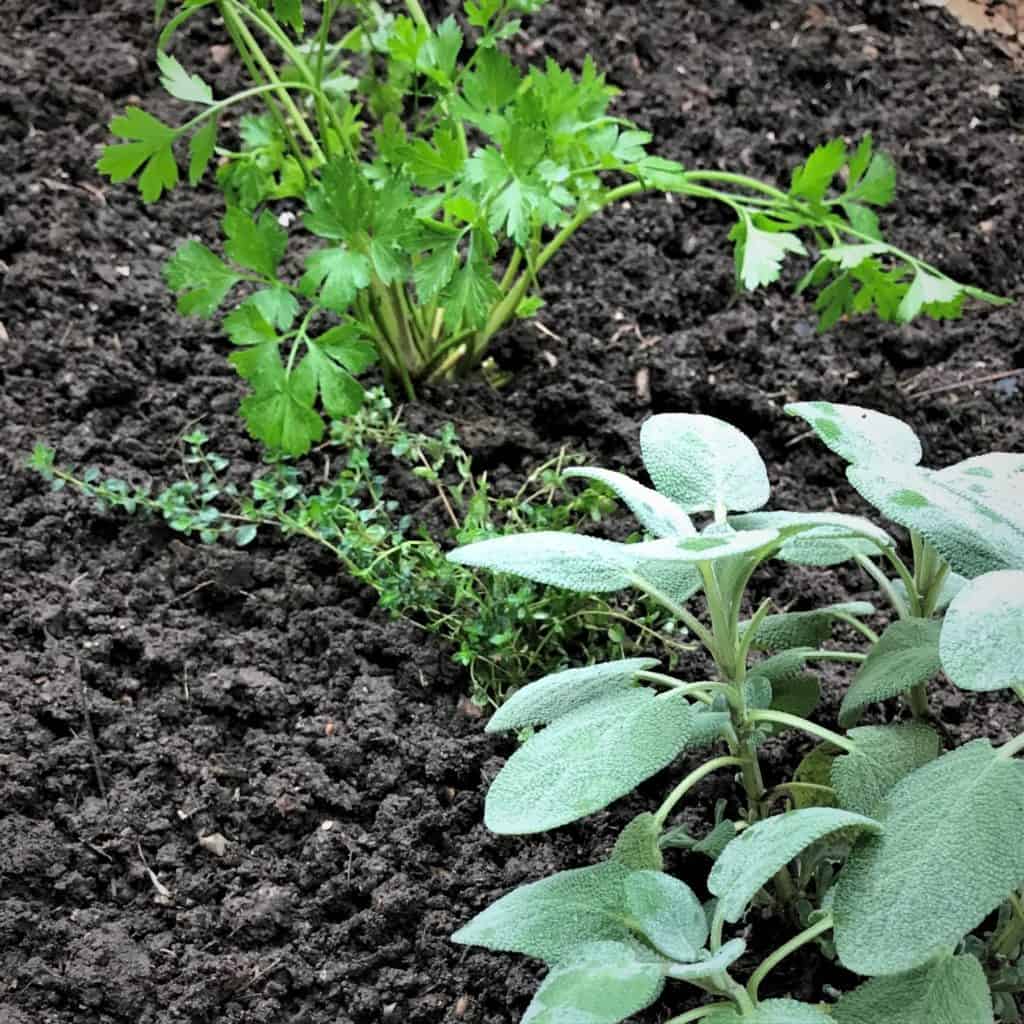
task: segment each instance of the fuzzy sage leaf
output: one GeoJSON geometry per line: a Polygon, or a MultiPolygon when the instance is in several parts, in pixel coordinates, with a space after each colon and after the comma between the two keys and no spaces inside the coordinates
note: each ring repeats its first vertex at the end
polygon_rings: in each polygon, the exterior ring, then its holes
{"type": "Polygon", "coordinates": [[[839,878],[834,907],[836,945],[841,962],[850,969],[866,975],[891,975],[922,965],[943,948],[954,946],[1024,880],[1024,846],[1019,839],[1024,830],[1024,763],[1003,756],[985,740],[975,740],[919,768],[891,790],[876,813],[883,830],[857,843],[839,878]]]}
{"type": "Polygon", "coordinates": [[[860,517],[835,513],[768,511],[730,516],[728,522],[738,530],[761,529],[776,529],[782,535],[783,541],[776,557],[793,564],[826,567],[841,563],[858,555],[874,556],[887,549],[893,549],[896,542],[882,529],[860,517]]]}
{"type": "Polygon", "coordinates": [[[523,953],[553,964],[562,962],[584,943],[608,940],[627,942],[650,926],[658,934],[670,919],[678,941],[696,957],[707,938],[707,923],[695,894],[683,882],[655,871],[635,871],[613,860],[589,867],[565,871],[512,891],[480,913],[452,937],[458,942],[523,953]]]}
{"type": "Polygon", "coordinates": [[[943,1024],[993,1024],[992,1000],[984,970],[974,955],[954,956],[944,952],[924,966],[905,973],[873,978],[852,991],[844,994],[832,1010],[836,1024],[943,1024]]]}
{"type": "Polygon", "coordinates": [[[587,704],[556,720],[514,752],[492,784],[485,802],[485,824],[498,834],[527,834],[557,827],[601,809],[665,767],[699,736],[697,718],[711,716],[675,694],[656,695],[650,689],[640,688],[587,704]]]}
{"type": "Polygon", "coordinates": [[[870,818],[834,808],[817,807],[794,811],[755,823],[730,842],[716,861],[708,879],[709,890],[720,899],[716,913],[731,923],[738,921],[760,888],[808,846],[827,835],[844,830],[858,830],[879,831],[879,824],[870,818]]]}
{"type": "Polygon", "coordinates": [[[639,870],[626,879],[625,888],[626,909],[637,930],[644,935],[659,952],[675,961],[688,963],[698,960],[708,937],[708,922],[703,906],[691,889],[673,877],[660,871],[639,870]]]}
{"type": "Polygon", "coordinates": [[[951,602],[942,627],[939,644],[939,652],[943,669],[955,685],[965,690],[986,691],[1024,685],[1024,571],[1001,571],[983,575],[966,586],[951,602]]]}
{"type": "Polygon", "coordinates": [[[903,777],[937,757],[939,750],[939,737],[933,730],[923,724],[909,723],[904,725],[869,726],[852,729],[847,736],[858,745],[855,751],[838,756],[831,763],[831,781],[842,808],[872,817],[886,795],[903,777]]]}
{"type": "Polygon", "coordinates": [[[731,1009],[716,1010],[702,1018],[702,1024],[834,1024],[833,1019],[822,1010],[809,1004],[789,999],[771,999],[760,1001],[752,1012],[744,1013],[731,1009]]]}
{"type": "Polygon", "coordinates": [[[839,717],[840,724],[847,727],[855,723],[864,709],[870,704],[905,693],[934,677],[941,668],[939,650],[940,621],[915,618],[892,622],[860,667],[842,702],[839,717]]]}
{"type": "Polygon", "coordinates": [[[751,643],[753,649],[775,652],[785,652],[793,648],[811,648],[830,638],[834,624],[849,616],[864,617],[875,612],[874,606],[867,602],[845,602],[805,612],[790,612],[767,616],[759,623],[751,643]]]}
{"type": "Polygon", "coordinates": [[[1024,526],[1012,492],[1000,486],[985,488],[979,476],[978,489],[969,491],[962,486],[962,479],[954,474],[880,460],[874,464],[852,465],[847,468],[847,477],[861,495],[890,519],[926,538],[952,566],[953,570],[968,578],[1003,569],[1024,569],[1024,526]]]}
{"type": "Polygon", "coordinates": [[[917,464],[923,455],[919,438],[908,425],[892,416],[856,406],[818,401],[788,404],[784,410],[789,414],[803,419],[826,446],[850,463],[875,463],[881,456],[895,463],[917,464]]]}
{"type": "Polygon", "coordinates": [[[554,673],[532,683],[515,692],[492,716],[486,727],[488,732],[504,731],[549,723],[572,712],[586,704],[635,687],[637,672],[651,669],[659,663],[654,658],[633,658],[593,665],[554,673]]]}
{"type": "Polygon", "coordinates": [[[677,502],[688,513],[722,510],[747,511],[759,508],[769,499],[769,484],[764,464],[752,442],[735,427],[709,416],[688,414],[659,414],[645,421],[641,429],[641,449],[645,465],[658,491],[677,502]]]}
{"type": "Polygon", "coordinates": [[[539,987],[520,1024],[615,1024],[644,1009],[657,999],[664,985],[664,969],[660,962],[646,955],[634,945],[621,942],[603,941],[588,944],[577,949],[571,958],[555,967],[539,987]]]}
{"type": "Polygon", "coordinates": [[[643,486],[624,474],[598,468],[582,467],[565,470],[563,475],[568,478],[575,477],[597,481],[608,487],[623,500],[643,527],[657,537],[682,537],[695,535],[696,531],[688,515],[676,502],[655,490],[643,486]]]}

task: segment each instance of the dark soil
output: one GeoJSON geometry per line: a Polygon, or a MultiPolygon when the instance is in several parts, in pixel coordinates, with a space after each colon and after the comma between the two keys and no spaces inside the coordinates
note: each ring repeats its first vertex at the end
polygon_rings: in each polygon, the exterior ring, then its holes
{"type": "MultiPolygon", "coordinates": [[[[152,71],[151,0],[42,0],[8,10],[0,53],[1,438],[8,468],[0,484],[0,815],[0,1019],[6,1024],[69,1022],[511,1023],[518,1020],[540,973],[535,962],[452,946],[450,932],[510,886],[605,856],[621,824],[664,792],[666,778],[582,825],[523,840],[491,837],[481,825],[483,792],[511,749],[463,711],[461,670],[410,625],[390,623],[317,549],[267,536],[246,552],[184,544],[160,525],[93,512],[76,499],[53,495],[20,465],[35,439],[58,446],[62,459],[158,482],[174,477],[178,435],[200,418],[220,450],[255,468],[260,457],[235,420],[239,388],[216,333],[176,317],[159,266],[184,237],[214,235],[220,206],[212,192],[182,190],[155,207],[142,207],[132,187],[109,187],[92,170],[109,116],[128,100],[171,112],[152,71]]],[[[781,413],[785,400],[823,398],[874,406],[910,420],[923,436],[931,465],[1023,444],[1024,379],[1016,377],[932,393],[928,389],[1024,367],[1021,306],[973,311],[957,324],[899,327],[861,321],[817,337],[811,310],[782,288],[735,300],[722,213],[653,197],[599,217],[562,253],[546,279],[545,333],[525,325],[508,334],[495,355],[515,378],[500,394],[482,385],[431,395],[415,415],[428,428],[451,418],[492,476],[518,474],[566,444],[586,447],[605,465],[635,467],[637,427],[651,411],[698,411],[726,418],[750,433],[770,463],[777,504],[859,510],[837,464],[781,413]]],[[[522,51],[578,64],[589,50],[623,92],[618,109],[653,130],[663,155],[780,178],[819,140],[871,130],[902,167],[901,197],[887,222],[897,240],[959,277],[1022,300],[1021,82],[1000,52],[927,6],[866,0],[826,4],[660,0],[651,4],[557,2],[529,25],[522,51]]],[[[1013,727],[998,700],[935,694],[958,737],[1004,738],[1013,727]]],[[[775,581],[780,603],[849,596],[863,586],[855,577],[791,573],[775,581]]],[[[181,53],[227,88],[232,74],[212,61],[217,28],[199,18],[181,53]]],[[[771,981],[810,997],[822,979],[848,982],[831,968],[812,979],[806,966],[771,981]]],[[[806,747],[796,740],[772,755],[790,764],[806,747]]],[[[703,807],[729,787],[718,781],[702,789],[703,807]]]]}

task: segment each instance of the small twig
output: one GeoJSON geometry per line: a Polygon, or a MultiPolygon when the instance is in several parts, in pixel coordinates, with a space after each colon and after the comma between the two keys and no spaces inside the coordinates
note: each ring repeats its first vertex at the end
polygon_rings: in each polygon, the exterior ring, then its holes
{"type": "Polygon", "coordinates": [[[1012,370],[1000,372],[950,384],[941,385],[912,393],[910,397],[918,399],[928,396],[1001,380],[1024,375],[1024,367],[1012,370]]]}
{"type": "Polygon", "coordinates": [[[140,860],[159,896],[168,901],[173,901],[174,897],[170,890],[161,882],[157,876],[149,866],[142,849],[141,843],[137,843],[137,852],[140,860]]]}
{"type": "Polygon", "coordinates": [[[534,320],[533,326],[539,333],[552,340],[560,343],[564,343],[564,339],[545,325],[540,320],[534,320]]]}
{"type": "Polygon", "coordinates": [[[790,439],[785,443],[785,447],[791,447],[802,441],[814,436],[815,436],[815,431],[811,429],[803,432],[790,439]]]}
{"type": "Polygon", "coordinates": [[[251,978],[239,987],[232,990],[231,994],[236,995],[247,990],[257,983],[265,977],[273,973],[283,963],[286,958],[281,956],[272,961],[270,965],[255,972],[251,978]]]}
{"type": "Polygon", "coordinates": [[[198,584],[187,591],[173,598],[167,603],[166,607],[170,607],[184,600],[198,592],[215,584],[215,580],[207,580],[198,584]]]}
{"type": "Polygon", "coordinates": [[[908,395],[912,394],[922,379],[929,375],[932,371],[933,367],[926,367],[918,372],[908,379],[899,383],[898,388],[903,392],[908,395]]]}
{"type": "Polygon", "coordinates": [[[96,738],[91,719],[86,691],[79,658],[75,655],[74,662],[74,668],[76,677],[86,733],[90,745],[91,757],[98,787],[100,794],[109,809],[109,801],[104,781],[96,738]]]}
{"type": "Polygon", "coordinates": [[[104,858],[111,863],[115,863],[114,859],[110,854],[100,847],[88,841],[83,841],[85,846],[104,858]]]}

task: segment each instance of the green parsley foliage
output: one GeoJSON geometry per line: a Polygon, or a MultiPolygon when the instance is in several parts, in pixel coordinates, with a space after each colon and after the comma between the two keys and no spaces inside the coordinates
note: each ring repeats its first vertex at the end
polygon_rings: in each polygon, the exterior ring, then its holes
{"type": "Polygon", "coordinates": [[[257,218],[233,206],[223,220],[226,262],[201,243],[191,241],[181,247],[165,268],[167,283],[179,295],[178,306],[182,313],[211,318],[236,286],[246,281],[258,287],[224,318],[222,326],[236,349],[228,359],[252,390],[240,407],[250,433],[275,451],[297,456],[324,437],[325,426],[318,404],[328,416],[338,418],[354,414],[362,403],[363,389],[356,379],[376,361],[376,350],[359,323],[351,321],[316,331],[317,314],[345,310],[357,290],[369,283],[369,264],[363,256],[340,248],[316,250],[306,258],[306,272],[295,286],[277,277],[287,244],[287,234],[268,210],[257,218]],[[316,298],[308,314],[294,327],[301,298],[316,298]]]}
{"type": "Polygon", "coordinates": [[[541,305],[540,280],[546,267],[584,222],[612,203],[653,190],[724,203],[737,217],[731,233],[738,289],[750,291],[779,281],[787,258],[815,253],[816,262],[797,289],[812,291],[821,329],[870,310],[886,320],[959,317],[967,300],[1001,301],[884,242],[877,212],[894,197],[896,166],[865,137],[851,150],[841,138],[824,143],[793,171],[788,190],[736,173],[690,169],[647,152],[653,137],[611,110],[616,92],[587,55],[577,75],[551,61],[521,69],[502,49],[543,0],[466,0],[461,13],[432,24],[418,0],[404,0],[404,14],[371,0],[328,0],[317,23],[306,22],[300,0],[217,0],[225,31],[252,80],[250,87],[223,99],[167,50],[176,29],[209,6],[190,0],[161,34],[157,61],[163,87],[189,108],[192,116],[174,128],[133,106],[110,123],[120,142],[107,147],[97,167],[117,183],[136,175],[143,200],[153,202],[181,178],[175,144],[188,140],[187,179],[195,186],[216,162],[215,180],[228,199],[223,259],[193,241],[185,244],[166,269],[183,313],[211,317],[242,284],[262,286],[261,313],[278,331],[276,356],[270,339],[231,360],[253,390],[241,407],[250,432],[274,449],[299,455],[324,435],[323,415],[357,408],[357,377],[370,361],[341,350],[328,357],[311,340],[338,325],[374,347],[387,387],[412,399],[420,382],[464,376],[482,365],[494,336],[516,318],[532,316],[541,305]],[[283,201],[289,218],[302,209],[292,233],[301,270],[292,282],[278,274],[286,238],[275,217],[283,201]],[[237,144],[219,138],[221,117],[238,105],[262,105],[263,114],[241,113],[237,144]],[[354,22],[343,34],[335,22],[343,7],[354,22]]]}
{"type": "Polygon", "coordinates": [[[806,206],[809,225],[828,232],[832,243],[820,249],[820,259],[798,285],[798,292],[808,288],[820,289],[815,302],[821,330],[828,329],[844,317],[873,312],[883,320],[906,323],[922,314],[935,319],[958,318],[968,297],[999,305],[1008,300],[957,282],[940,271],[884,242],[875,208],[885,207],[894,199],[897,169],[889,157],[874,151],[872,138],[868,133],[852,153],[840,139],[817,148],[805,163],[794,170],[789,195],[806,206]]]}

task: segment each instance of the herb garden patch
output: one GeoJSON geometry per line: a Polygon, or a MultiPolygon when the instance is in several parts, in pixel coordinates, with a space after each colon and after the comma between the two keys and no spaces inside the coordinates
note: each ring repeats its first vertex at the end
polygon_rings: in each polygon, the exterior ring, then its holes
{"type": "Polygon", "coordinates": [[[1021,427],[1021,93],[1008,53],[931,6],[870,4],[368,3],[212,0],[95,5],[39,4],[13,15],[0,92],[4,480],[0,654],[0,1018],[13,1021],[591,1022],[750,1024],[992,1024],[1019,1020],[1023,926],[1024,444],[1021,427]]]}

